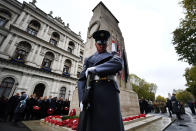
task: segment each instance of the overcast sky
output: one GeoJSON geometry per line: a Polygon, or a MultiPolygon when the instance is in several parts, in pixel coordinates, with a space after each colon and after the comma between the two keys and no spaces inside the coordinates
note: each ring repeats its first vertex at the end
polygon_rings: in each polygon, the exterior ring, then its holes
{"type": "MultiPolygon", "coordinates": [[[[185,68],[190,66],[186,63],[178,61],[178,57],[176,53],[172,44],[172,32],[178,27],[180,19],[184,17],[183,11],[182,7],[178,4],[179,0],[101,0],[106,6],[120,22],[119,25],[125,41],[126,50],[128,58],[129,72],[135,74],[141,78],[145,79],[148,82],[157,84],[158,88],[156,95],[161,95],[167,98],[168,93],[172,93],[173,89],[185,89],[185,79],[183,76],[185,68]]],[[[86,42],[87,30],[91,18],[93,14],[92,9],[101,1],[97,0],[37,0],[36,6],[42,10],[47,13],[53,10],[53,17],[60,16],[66,24],[69,23],[71,29],[76,33],[81,32],[82,34],[82,39],[86,42]]],[[[28,2],[33,0],[24,0],[28,2]]],[[[18,1],[23,2],[23,0],[18,1]]]]}

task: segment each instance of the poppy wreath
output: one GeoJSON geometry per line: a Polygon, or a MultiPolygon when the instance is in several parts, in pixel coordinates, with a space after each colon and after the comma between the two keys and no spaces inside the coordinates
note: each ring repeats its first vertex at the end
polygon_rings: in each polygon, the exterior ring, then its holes
{"type": "Polygon", "coordinates": [[[75,116],[76,114],[76,110],[74,109],[72,109],[69,114],[69,116],[75,116]]]}
{"type": "Polygon", "coordinates": [[[47,111],[47,112],[49,115],[53,114],[54,110],[53,108],[49,108],[47,111]]]}
{"type": "Polygon", "coordinates": [[[64,110],[67,111],[70,109],[67,107],[65,107],[64,110]]]}
{"type": "Polygon", "coordinates": [[[146,117],[146,114],[140,114],[136,116],[134,116],[123,118],[123,121],[128,121],[140,118],[145,117],[146,117]]]}
{"type": "Polygon", "coordinates": [[[37,111],[41,108],[38,106],[33,106],[33,109],[37,111]]]}

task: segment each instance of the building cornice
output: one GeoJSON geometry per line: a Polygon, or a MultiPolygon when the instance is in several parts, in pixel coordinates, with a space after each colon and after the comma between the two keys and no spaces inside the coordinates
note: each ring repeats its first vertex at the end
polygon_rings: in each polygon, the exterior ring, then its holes
{"type": "Polygon", "coordinates": [[[23,10],[28,11],[28,10],[32,12],[30,13],[37,13],[35,14],[41,16],[41,17],[46,19],[47,21],[51,23],[55,26],[59,28],[75,38],[82,42],[84,41],[79,37],[79,35],[74,32],[70,29],[64,25],[62,24],[60,24],[54,20],[56,19],[54,18],[50,15],[46,13],[40,9],[36,6],[33,6],[25,2],[23,2],[23,10]]]}
{"type": "Polygon", "coordinates": [[[34,43],[38,43],[39,41],[39,44],[43,43],[45,44],[41,46],[45,46],[43,47],[47,48],[53,51],[59,53],[60,51],[60,54],[66,54],[67,57],[68,55],[70,59],[76,58],[74,60],[78,61],[77,60],[81,58],[73,54],[71,54],[71,53],[67,51],[62,49],[62,48],[55,46],[52,45],[48,42],[36,36],[34,36],[21,29],[14,25],[10,25],[10,32],[14,33],[19,36],[27,40],[28,41],[32,41],[34,43]],[[32,39],[34,40],[26,39],[28,38],[24,36],[27,36],[31,38],[32,39]],[[54,51],[57,50],[59,51],[54,51]]]}
{"type": "MultiPolygon", "coordinates": [[[[33,72],[37,72],[35,71],[42,73],[47,74],[48,78],[47,76],[46,78],[54,79],[52,78],[60,77],[62,79],[66,79],[69,81],[67,82],[73,81],[77,81],[78,79],[73,77],[69,77],[69,78],[62,76],[62,74],[60,74],[53,72],[46,71],[40,68],[33,67],[25,64],[15,62],[11,62],[11,60],[7,60],[7,59],[0,58],[0,62],[1,66],[4,64],[7,66],[3,68],[8,68],[8,66],[10,70],[11,65],[14,66],[22,67],[24,69],[22,70],[29,69],[33,72]]],[[[37,74],[31,73],[29,73],[33,76],[34,76],[37,74]]],[[[18,71],[20,72],[21,71],[17,70],[18,71]]],[[[23,73],[24,73],[26,72],[21,72],[23,73]]],[[[45,76],[40,76],[43,77],[45,76]]],[[[12,68],[11,70],[13,70],[12,68]]]]}

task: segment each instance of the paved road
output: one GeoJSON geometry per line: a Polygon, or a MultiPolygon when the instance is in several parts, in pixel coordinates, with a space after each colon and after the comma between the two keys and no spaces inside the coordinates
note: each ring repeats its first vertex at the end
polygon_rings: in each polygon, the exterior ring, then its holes
{"type": "Polygon", "coordinates": [[[0,131],[30,131],[30,129],[28,129],[25,125],[20,122],[16,123],[12,122],[0,122],[0,131]]]}
{"type": "Polygon", "coordinates": [[[177,120],[168,127],[165,131],[196,131],[196,115],[192,115],[191,110],[188,108],[186,108],[186,114],[181,116],[183,117],[182,118],[185,120],[177,120]]]}

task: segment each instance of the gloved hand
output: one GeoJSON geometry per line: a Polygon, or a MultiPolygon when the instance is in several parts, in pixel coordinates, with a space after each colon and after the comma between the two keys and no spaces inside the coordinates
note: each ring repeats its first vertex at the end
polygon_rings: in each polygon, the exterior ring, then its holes
{"type": "Polygon", "coordinates": [[[94,73],[95,73],[96,69],[95,71],[96,67],[90,67],[89,69],[88,67],[85,73],[85,74],[87,78],[89,72],[94,73]]]}
{"type": "Polygon", "coordinates": [[[84,110],[83,109],[83,105],[81,101],[80,103],[80,111],[84,110]]]}

